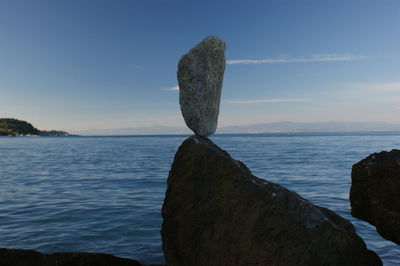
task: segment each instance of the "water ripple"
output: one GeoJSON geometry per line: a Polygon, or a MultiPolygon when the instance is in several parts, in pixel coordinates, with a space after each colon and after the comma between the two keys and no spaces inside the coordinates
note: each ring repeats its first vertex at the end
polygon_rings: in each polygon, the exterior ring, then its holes
{"type": "MultiPolygon", "coordinates": [[[[166,180],[173,157],[184,136],[161,136],[137,137],[15,138],[0,138],[0,148],[5,156],[0,157],[0,246],[11,248],[27,248],[47,252],[85,251],[110,253],[118,256],[134,258],[145,263],[163,263],[160,235],[161,208],[166,186],[166,180]]],[[[392,149],[400,146],[400,134],[353,134],[343,135],[305,134],[279,135],[216,135],[211,138],[235,158],[244,162],[256,176],[284,185],[314,203],[331,209],[352,222],[369,247],[381,256],[386,266],[399,265],[400,248],[392,242],[382,239],[372,226],[351,216],[348,198],[351,168],[353,164],[373,152],[392,149]]]]}

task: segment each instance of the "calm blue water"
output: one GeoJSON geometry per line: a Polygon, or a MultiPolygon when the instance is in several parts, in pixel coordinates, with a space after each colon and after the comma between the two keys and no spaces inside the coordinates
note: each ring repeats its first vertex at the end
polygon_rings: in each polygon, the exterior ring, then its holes
{"type": "MultiPolygon", "coordinates": [[[[127,137],[35,137],[0,138],[0,247],[34,249],[44,252],[85,251],[110,253],[118,256],[133,258],[145,263],[163,263],[160,235],[161,216],[160,212],[166,186],[166,178],[175,153],[185,136],[131,136],[127,137]]],[[[255,175],[283,185],[297,192],[305,198],[318,205],[329,208],[353,222],[358,232],[365,240],[369,248],[377,252],[387,266],[400,264],[400,247],[380,237],[372,226],[351,217],[348,196],[350,185],[351,166],[371,153],[400,147],[400,133],[382,133],[378,134],[284,134],[262,135],[218,135],[211,138],[214,142],[227,151],[236,159],[243,161],[255,175]]]]}

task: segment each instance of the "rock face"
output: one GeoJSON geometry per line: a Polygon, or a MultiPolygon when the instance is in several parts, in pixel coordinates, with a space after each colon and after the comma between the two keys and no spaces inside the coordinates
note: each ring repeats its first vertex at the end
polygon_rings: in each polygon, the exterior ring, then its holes
{"type": "Polygon", "coordinates": [[[254,177],[244,164],[231,158],[228,153],[222,150],[206,138],[192,136],[184,141],[177,151],[168,179],[168,186],[162,210],[163,219],[162,232],[163,247],[167,266],[202,265],[206,266],[265,265],[283,266],[298,265],[310,266],[333,265],[381,265],[380,257],[367,249],[362,239],[356,235],[351,223],[328,209],[315,206],[295,193],[277,184],[254,177]]]}
{"type": "Polygon", "coordinates": [[[179,103],[186,125],[197,135],[206,137],[212,134],[216,131],[218,119],[221,92],[225,67],[225,54],[226,44],[216,36],[209,36],[191,50],[186,54],[182,56],[179,62],[177,75],[180,91],[179,103]]]}
{"type": "Polygon", "coordinates": [[[94,253],[79,252],[63,253],[45,254],[32,250],[21,250],[0,248],[0,265],[3,266],[139,266],[143,265],[134,260],[116,257],[108,254],[94,253]]]}
{"type": "Polygon", "coordinates": [[[374,153],[361,161],[353,165],[352,172],[352,183],[350,193],[350,199],[352,211],[352,215],[357,218],[367,221],[376,226],[377,230],[383,237],[400,245],[400,150],[393,150],[389,152],[374,153]]]}

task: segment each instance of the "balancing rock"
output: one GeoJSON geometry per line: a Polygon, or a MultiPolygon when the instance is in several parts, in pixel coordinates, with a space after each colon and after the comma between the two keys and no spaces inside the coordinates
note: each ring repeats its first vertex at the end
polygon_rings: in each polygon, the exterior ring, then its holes
{"type": "Polygon", "coordinates": [[[186,125],[197,135],[206,137],[212,134],[216,131],[217,126],[223,77],[226,63],[225,54],[226,44],[216,36],[209,36],[193,48],[186,54],[182,56],[178,64],[178,69],[177,76],[180,94],[179,99],[180,106],[186,125]]]}

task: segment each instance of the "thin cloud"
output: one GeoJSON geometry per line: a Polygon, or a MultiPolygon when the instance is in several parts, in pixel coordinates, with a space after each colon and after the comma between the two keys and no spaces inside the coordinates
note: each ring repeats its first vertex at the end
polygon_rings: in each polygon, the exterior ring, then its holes
{"type": "Polygon", "coordinates": [[[227,64],[267,64],[290,63],[313,62],[328,62],[345,61],[349,61],[366,59],[368,57],[364,56],[347,54],[322,54],[318,55],[314,55],[307,57],[296,57],[286,58],[264,59],[260,59],[252,60],[254,59],[231,60],[227,60],[227,64]]]}
{"type": "Polygon", "coordinates": [[[179,86],[176,86],[172,87],[165,88],[162,90],[169,91],[179,91],[179,86]]]}
{"type": "Polygon", "coordinates": [[[308,102],[312,101],[311,99],[299,98],[269,98],[265,99],[250,99],[230,100],[226,100],[225,102],[232,104],[249,104],[268,103],[282,103],[301,102],[308,102]]]}
{"type": "Polygon", "coordinates": [[[358,89],[361,89],[373,91],[400,91],[400,82],[389,82],[385,83],[373,83],[357,84],[351,85],[354,87],[358,89]]]}

